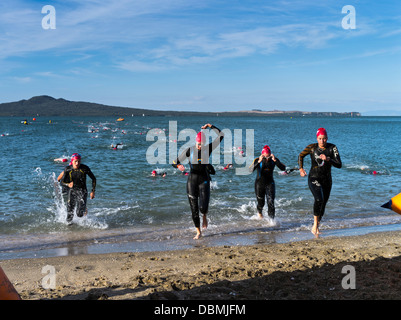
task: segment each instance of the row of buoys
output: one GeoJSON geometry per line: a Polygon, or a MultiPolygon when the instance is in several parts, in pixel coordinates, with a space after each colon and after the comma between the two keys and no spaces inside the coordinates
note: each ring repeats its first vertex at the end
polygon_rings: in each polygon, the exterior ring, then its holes
{"type": "Polygon", "coordinates": [[[20,296],[6,275],[1,267],[0,268],[0,300],[21,300],[20,296]]]}

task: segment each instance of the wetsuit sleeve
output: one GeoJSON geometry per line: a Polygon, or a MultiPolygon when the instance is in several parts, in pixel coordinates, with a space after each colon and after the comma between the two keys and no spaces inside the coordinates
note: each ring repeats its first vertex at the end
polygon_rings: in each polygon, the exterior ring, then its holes
{"type": "Polygon", "coordinates": [[[217,148],[217,147],[223,139],[224,137],[224,133],[218,128],[213,125],[212,124],[211,129],[213,129],[217,134],[217,136],[215,140],[210,144],[209,145],[209,155],[211,154],[213,150],[217,148]]]}
{"type": "Polygon", "coordinates": [[[68,172],[68,167],[67,167],[64,169],[63,176],[60,181],[60,184],[63,186],[68,187],[68,184],[71,182],[70,179],[68,172]]]}
{"type": "Polygon", "coordinates": [[[185,150],[179,155],[177,159],[173,161],[172,165],[174,168],[178,168],[176,167],[183,161],[190,156],[190,148],[188,148],[185,150]]]}
{"type": "Polygon", "coordinates": [[[287,168],[286,167],[283,163],[282,164],[278,158],[276,158],[276,162],[275,163],[278,168],[282,171],[283,171],[287,168]]]}
{"type": "Polygon", "coordinates": [[[62,172],[60,172],[62,173],[58,176],[57,181],[60,182],[63,180],[64,175],[64,171],[62,172]]]}
{"type": "Polygon", "coordinates": [[[333,146],[332,151],[332,156],[330,158],[329,163],[333,165],[333,166],[337,168],[341,168],[342,166],[342,164],[341,159],[337,148],[334,144],[333,146]]]}
{"type": "Polygon", "coordinates": [[[310,144],[300,153],[298,159],[298,163],[299,169],[302,169],[303,167],[303,160],[306,155],[310,154],[314,145],[315,144],[310,144]]]}
{"type": "Polygon", "coordinates": [[[258,163],[258,159],[260,158],[255,158],[252,164],[251,165],[250,167],[249,165],[249,171],[253,172],[259,165],[261,163],[258,163]]]}
{"type": "Polygon", "coordinates": [[[95,175],[94,175],[89,167],[88,168],[88,173],[87,171],[88,176],[92,179],[92,192],[95,192],[96,186],[96,179],[95,175]]]}

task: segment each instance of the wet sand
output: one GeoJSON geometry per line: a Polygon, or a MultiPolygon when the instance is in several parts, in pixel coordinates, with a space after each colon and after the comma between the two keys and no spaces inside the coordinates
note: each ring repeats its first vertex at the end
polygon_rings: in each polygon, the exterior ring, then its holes
{"type": "Polygon", "coordinates": [[[101,254],[88,254],[59,257],[6,260],[0,261],[1,266],[23,299],[30,300],[52,299],[59,300],[230,300],[266,300],[333,299],[337,300],[360,299],[401,299],[401,231],[390,231],[356,236],[312,239],[298,242],[234,246],[207,247],[172,251],[150,252],[125,252],[101,254]],[[42,268],[48,265],[55,268],[54,289],[46,288],[52,284],[42,281],[47,274],[42,274],[42,268]]]}

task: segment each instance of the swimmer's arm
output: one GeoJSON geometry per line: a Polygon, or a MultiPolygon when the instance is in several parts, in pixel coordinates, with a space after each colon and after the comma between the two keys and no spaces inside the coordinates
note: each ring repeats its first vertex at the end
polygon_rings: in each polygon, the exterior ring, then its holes
{"type": "Polygon", "coordinates": [[[174,168],[178,168],[179,165],[183,165],[180,163],[182,162],[187,158],[190,156],[190,148],[188,148],[178,156],[176,160],[173,161],[172,165],[174,168]]]}
{"type": "Polygon", "coordinates": [[[217,136],[215,140],[210,144],[209,145],[209,154],[211,154],[213,150],[217,148],[217,147],[223,139],[224,138],[224,134],[220,129],[213,125],[210,125],[209,127],[216,132],[217,136]]]}
{"type": "Polygon", "coordinates": [[[300,153],[298,159],[298,163],[299,171],[301,176],[306,176],[306,172],[303,167],[303,160],[305,156],[311,153],[314,145],[317,145],[315,144],[310,144],[300,153]]]}
{"type": "Polygon", "coordinates": [[[255,158],[253,162],[249,167],[249,171],[252,172],[258,167],[260,163],[258,162],[259,158],[260,157],[256,158],[255,158]]]}
{"type": "Polygon", "coordinates": [[[89,168],[88,169],[88,173],[87,171],[88,176],[92,179],[92,191],[93,195],[95,193],[96,185],[96,178],[95,176],[89,168]]]}
{"type": "Polygon", "coordinates": [[[315,144],[310,144],[299,154],[298,161],[298,165],[300,170],[303,169],[303,161],[304,157],[312,152],[312,148],[314,145],[315,144]]]}
{"type": "MultiPolygon", "coordinates": [[[[62,174],[63,175],[60,181],[60,183],[61,185],[66,187],[70,187],[71,180],[70,182],[69,179],[70,181],[69,176],[67,173],[67,169],[65,169],[62,174]]],[[[60,175],[59,178],[61,175],[60,173],[60,175]]]]}
{"type": "Polygon", "coordinates": [[[333,146],[332,153],[332,157],[329,157],[329,163],[333,165],[333,166],[337,168],[341,168],[342,167],[342,163],[338,150],[336,146],[333,146]]]}
{"type": "Polygon", "coordinates": [[[278,168],[282,171],[285,171],[286,167],[283,163],[282,164],[278,158],[274,158],[276,159],[275,163],[278,168]]]}
{"type": "Polygon", "coordinates": [[[62,171],[58,177],[57,180],[59,182],[61,182],[62,178],[63,180],[64,175],[64,171],[62,171]]]}

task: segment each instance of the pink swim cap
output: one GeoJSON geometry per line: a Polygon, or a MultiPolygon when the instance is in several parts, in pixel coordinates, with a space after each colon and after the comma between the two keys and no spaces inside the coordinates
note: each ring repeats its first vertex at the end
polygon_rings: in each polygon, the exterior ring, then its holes
{"type": "Polygon", "coordinates": [[[81,155],[77,153],[75,153],[71,156],[71,160],[70,165],[72,165],[72,162],[77,159],[79,160],[81,159],[81,155]]]}
{"type": "Polygon", "coordinates": [[[198,133],[196,137],[196,142],[202,144],[204,144],[206,141],[206,134],[205,136],[204,131],[203,133],[202,131],[198,133]]]}
{"type": "Polygon", "coordinates": [[[321,135],[323,135],[327,137],[327,132],[325,128],[319,128],[317,131],[316,135],[317,137],[321,135]]]}
{"type": "Polygon", "coordinates": [[[262,150],[262,154],[267,153],[271,153],[271,151],[268,145],[265,145],[262,150]]]}

